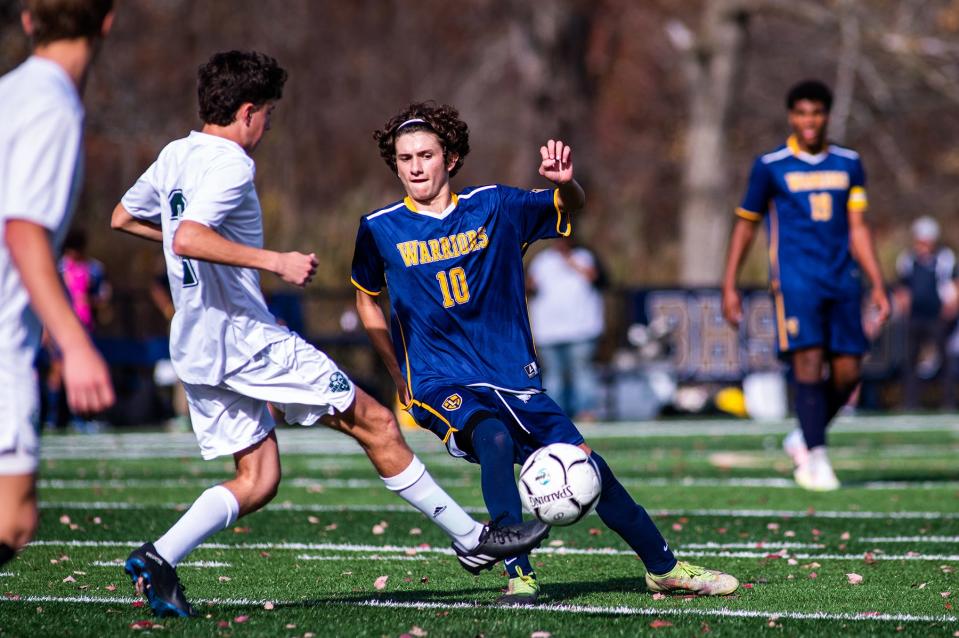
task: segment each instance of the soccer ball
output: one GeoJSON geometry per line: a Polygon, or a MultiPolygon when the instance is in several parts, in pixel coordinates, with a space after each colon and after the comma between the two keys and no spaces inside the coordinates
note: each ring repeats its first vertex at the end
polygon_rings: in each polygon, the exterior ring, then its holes
{"type": "Polygon", "coordinates": [[[550,525],[561,526],[571,525],[579,521],[591,511],[599,499],[601,491],[601,480],[597,468],[585,452],[577,446],[563,443],[554,443],[535,451],[525,462],[520,472],[518,486],[523,506],[541,521],[550,525]]]}

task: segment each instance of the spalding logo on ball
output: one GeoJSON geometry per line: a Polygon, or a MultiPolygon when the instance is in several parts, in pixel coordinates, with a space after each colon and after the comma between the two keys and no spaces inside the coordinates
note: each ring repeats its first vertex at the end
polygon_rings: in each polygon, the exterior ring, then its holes
{"type": "Polygon", "coordinates": [[[601,480],[596,466],[585,452],[577,446],[563,443],[555,443],[539,449],[528,458],[520,472],[518,487],[524,507],[544,523],[560,526],[572,525],[583,518],[593,509],[601,493],[601,480]]]}

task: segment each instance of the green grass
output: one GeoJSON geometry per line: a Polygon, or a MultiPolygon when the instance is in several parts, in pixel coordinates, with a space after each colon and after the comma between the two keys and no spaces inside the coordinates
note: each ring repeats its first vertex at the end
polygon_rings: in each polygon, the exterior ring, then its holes
{"type": "MultiPolygon", "coordinates": [[[[130,585],[120,565],[133,545],[160,536],[205,487],[229,477],[229,464],[190,456],[190,435],[131,434],[46,438],[40,485],[41,527],[35,543],[0,572],[0,636],[106,636],[146,634],[168,636],[391,636],[526,636],[545,631],[553,636],[718,635],[877,635],[952,636],[959,629],[952,606],[959,598],[959,427],[937,417],[844,420],[832,435],[832,456],[845,489],[831,494],[808,494],[789,485],[789,468],[777,445],[785,428],[719,421],[586,428],[590,443],[604,455],[628,489],[649,510],[680,557],[736,574],[746,586],[726,598],[653,597],[645,590],[642,565],[622,541],[593,515],[574,527],[554,529],[545,547],[532,557],[543,586],[543,605],[530,609],[503,609],[493,605],[506,581],[499,569],[476,578],[465,573],[448,553],[446,537],[384,488],[364,457],[340,436],[320,430],[281,430],[285,481],[275,502],[196,549],[179,571],[189,598],[196,602],[200,618],[154,621],[161,627],[131,628],[136,622],[152,620],[147,607],[134,607],[130,585]],[[864,576],[861,585],[848,584],[849,572],[864,576]],[[389,577],[383,590],[373,587],[380,576],[389,577]],[[374,525],[386,522],[385,532],[374,534],[374,525]],[[707,425],[710,434],[690,435],[707,425]]],[[[433,436],[413,431],[408,437],[433,474],[461,503],[483,516],[478,467],[447,457],[433,436]]]]}

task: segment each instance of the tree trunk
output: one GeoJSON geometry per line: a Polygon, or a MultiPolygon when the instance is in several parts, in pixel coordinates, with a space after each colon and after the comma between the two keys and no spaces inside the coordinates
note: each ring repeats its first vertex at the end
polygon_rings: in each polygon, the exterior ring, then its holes
{"type": "Polygon", "coordinates": [[[685,155],[684,184],[680,213],[681,223],[681,249],[680,280],[683,285],[716,284],[722,269],[726,240],[732,214],[728,188],[726,141],[727,122],[732,108],[749,15],[740,0],[709,0],[706,5],[700,32],[687,48],[685,65],[689,88],[689,106],[690,116],[685,155]]]}

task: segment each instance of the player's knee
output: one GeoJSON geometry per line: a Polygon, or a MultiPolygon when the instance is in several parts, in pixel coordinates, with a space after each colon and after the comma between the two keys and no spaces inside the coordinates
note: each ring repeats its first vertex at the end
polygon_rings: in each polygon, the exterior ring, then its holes
{"type": "Polygon", "coordinates": [[[242,492],[238,499],[241,504],[241,509],[244,513],[258,509],[270,502],[277,494],[281,478],[280,467],[258,467],[238,474],[236,478],[242,492]]]}

